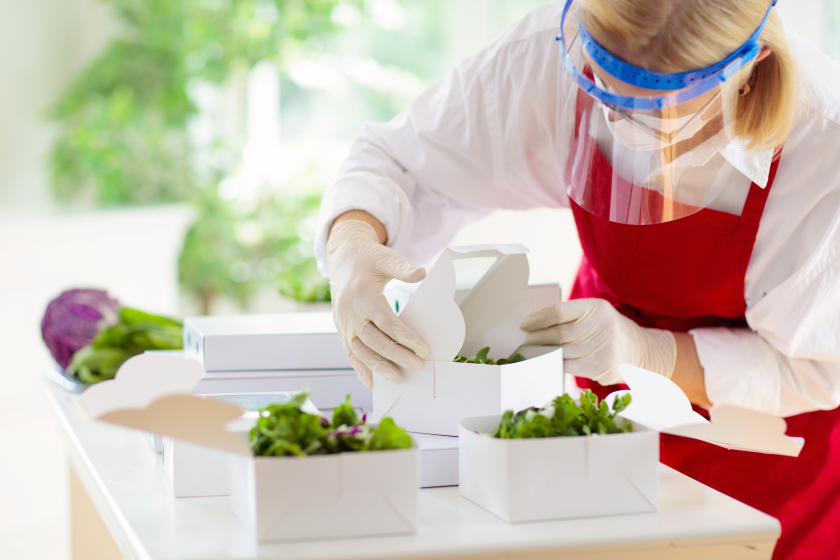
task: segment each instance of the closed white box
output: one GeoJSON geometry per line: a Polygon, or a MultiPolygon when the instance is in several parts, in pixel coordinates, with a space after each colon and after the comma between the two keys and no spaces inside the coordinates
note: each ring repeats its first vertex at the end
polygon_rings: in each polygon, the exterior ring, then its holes
{"type": "Polygon", "coordinates": [[[344,402],[345,398],[349,393],[353,405],[369,410],[373,406],[372,390],[365,387],[358,378],[356,372],[351,369],[336,369],[332,370],[292,370],[213,372],[206,372],[194,389],[196,394],[227,393],[270,393],[298,391],[308,388],[310,401],[319,409],[332,409],[344,402]]]}
{"type": "Polygon", "coordinates": [[[460,423],[459,493],[507,522],[518,522],[651,512],[658,508],[658,488],[659,432],[647,431],[599,436],[560,437],[527,439],[499,439],[486,436],[498,425],[501,415],[462,419],[460,423]]]}
{"type": "Polygon", "coordinates": [[[228,316],[187,317],[184,322],[184,351],[187,356],[198,360],[207,372],[216,371],[297,370],[352,369],[339,338],[330,311],[301,313],[228,316]]]}
{"type": "Polygon", "coordinates": [[[458,437],[413,433],[412,437],[417,442],[420,458],[420,488],[426,488],[458,485],[459,471],[458,465],[459,455],[458,437]]]}
{"type": "Polygon", "coordinates": [[[237,516],[259,542],[264,542],[415,533],[417,524],[418,456],[416,445],[410,449],[337,454],[305,457],[261,457],[230,455],[231,505],[237,516]]]}
{"type": "Polygon", "coordinates": [[[167,437],[163,437],[162,460],[165,474],[175,498],[192,497],[225,496],[230,493],[230,479],[227,452],[196,444],[167,437]]]}
{"type": "Polygon", "coordinates": [[[373,404],[373,422],[389,415],[399,425],[412,432],[458,436],[458,418],[499,414],[505,410],[542,406],[563,392],[563,349],[545,348],[546,354],[522,362],[500,366],[452,362],[457,355],[471,356],[484,347],[490,347],[490,356],[497,359],[508,357],[525,341],[525,332],[519,329],[520,322],[532,311],[526,293],[529,269],[525,248],[518,244],[448,248],[439,258],[401,313],[400,318],[430,346],[430,352],[419,371],[402,370],[403,382],[394,384],[374,373],[373,404]],[[455,300],[455,260],[492,257],[496,261],[458,304],[455,300]]]}

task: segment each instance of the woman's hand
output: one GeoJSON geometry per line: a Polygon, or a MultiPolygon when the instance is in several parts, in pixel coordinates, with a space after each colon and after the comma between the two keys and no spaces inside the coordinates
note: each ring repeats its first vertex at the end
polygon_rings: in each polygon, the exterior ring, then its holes
{"type": "Polygon", "coordinates": [[[670,378],[674,371],[677,355],[677,349],[674,336],[670,331],[640,327],[636,323],[622,315],[606,301],[601,299],[582,299],[564,302],[545,308],[532,314],[522,322],[521,328],[529,333],[524,344],[529,345],[558,345],[564,348],[564,365],[567,373],[591,379],[605,386],[623,382],[617,370],[620,364],[628,363],[670,378]]]}
{"type": "Polygon", "coordinates": [[[425,270],[411,263],[395,251],[381,244],[374,227],[364,221],[350,219],[335,223],[330,234],[327,249],[334,320],[341,340],[350,361],[364,385],[369,388],[373,385],[372,373],[377,373],[390,382],[401,383],[402,375],[397,365],[413,371],[422,368],[422,359],[429,353],[429,347],[393,313],[383,294],[384,287],[393,277],[412,284],[425,278],[425,270]]]}

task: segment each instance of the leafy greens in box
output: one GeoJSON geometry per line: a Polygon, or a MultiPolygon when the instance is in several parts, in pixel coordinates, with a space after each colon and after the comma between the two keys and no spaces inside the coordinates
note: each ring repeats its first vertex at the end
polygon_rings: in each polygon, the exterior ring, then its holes
{"type": "Polygon", "coordinates": [[[384,418],[377,427],[367,424],[364,415],[360,419],[352,406],[348,395],[344,403],[334,410],[332,422],[327,421],[325,417],[305,412],[301,409],[309,394],[305,390],[286,403],[269,405],[261,409],[257,423],[250,433],[251,445],[256,456],[295,456],[318,455],[348,452],[406,449],[411,447],[411,438],[405,430],[395,425],[391,418],[384,418]]]}
{"type": "Polygon", "coordinates": [[[456,356],[452,362],[461,363],[483,364],[490,365],[503,365],[521,362],[526,359],[524,355],[520,353],[515,354],[509,358],[496,360],[488,357],[490,347],[484,347],[473,357],[469,358],[462,356],[456,356]]]}
{"type": "Polygon", "coordinates": [[[627,393],[615,399],[612,412],[605,401],[601,401],[599,405],[597,396],[588,389],[581,396],[579,405],[566,393],[542,408],[532,407],[515,413],[511,410],[505,411],[499,424],[491,434],[492,437],[504,439],[536,438],[620,433],[632,431],[632,424],[620,424],[615,421],[616,414],[624,410],[631,401],[631,395],[627,393]]]}

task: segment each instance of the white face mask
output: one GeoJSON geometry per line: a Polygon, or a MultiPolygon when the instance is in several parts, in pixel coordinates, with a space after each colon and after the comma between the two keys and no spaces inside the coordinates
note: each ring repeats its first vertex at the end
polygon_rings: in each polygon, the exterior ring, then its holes
{"type": "Polygon", "coordinates": [[[693,114],[671,119],[663,119],[647,115],[638,115],[634,117],[639,123],[654,130],[677,130],[678,132],[667,139],[657,137],[651,132],[640,126],[635,125],[625,118],[619,115],[618,120],[611,120],[612,110],[603,105],[604,116],[608,128],[615,139],[619,144],[636,151],[653,151],[662,149],[692,137],[700,131],[706,124],[702,119],[693,114]]]}
{"type": "MultiPolygon", "coordinates": [[[[697,134],[707,123],[697,113],[693,113],[679,117],[664,119],[650,115],[640,114],[634,115],[634,120],[643,126],[634,125],[626,118],[607,107],[602,105],[605,119],[608,128],[615,139],[619,144],[636,151],[653,151],[662,149],[690,138],[697,134]],[[665,131],[678,131],[667,139],[660,138],[644,127],[654,130],[665,131]],[[610,119],[614,112],[617,120],[610,119]]],[[[595,80],[599,87],[604,88],[603,82],[595,75],[595,80]]]]}

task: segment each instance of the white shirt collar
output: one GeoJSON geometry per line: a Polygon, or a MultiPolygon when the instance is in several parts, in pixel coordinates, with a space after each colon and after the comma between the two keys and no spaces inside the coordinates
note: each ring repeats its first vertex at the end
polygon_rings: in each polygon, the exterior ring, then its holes
{"type": "Polygon", "coordinates": [[[720,151],[721,155],[727,160],[727,162],[761,188],[766,188],[768,182],[769,174],[774,152],[774,148],[758,151],[753,151],[747,150],[743,142],[739,140],[734,140],[727,143],[720,151]]]}

